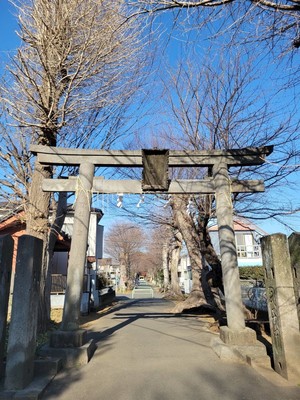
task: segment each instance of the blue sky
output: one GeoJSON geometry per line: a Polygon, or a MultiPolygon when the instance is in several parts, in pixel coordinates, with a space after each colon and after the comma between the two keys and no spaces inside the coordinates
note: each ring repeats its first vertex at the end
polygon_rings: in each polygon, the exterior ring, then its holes
{"type": "MultiPolygon", "coordinates": [[[[3,70],[8,54],[13,54],[19,43],[19,40],[15,32],[18,27],[13,12],[13,8],[8,1],[0,0],[0,72],[3,70]]],[[[269,219],[264,221],[257,221],[257,224],[263,229],[269,233],[281,232],[289,234],[290,230],[273,220],[269,219]]],[[[103,220],[104,225],[109,225],[116,217],[116,212],[115,208],[109,205],[109,201],[104,198],[100,198],[95,206],[99,206],[104,205],[105,216],[103,220]]],[[[298,184],[296,184],[292,190],[287,190],[284,186],[278,190],[273,196],[279,196],[282,198],[286,198],[286,201],[299,202],[298,193],[299,193],[298,184]]],[[[295,230],[300,230],[300,212],[299,214],[287,217],[283,219],[285,222],[295,230]]],[[[296,183],[298,183],[300,180],[296,178],[296,183]]],[[[110,196],[110,200],[114,201],[112,196],[110,196]]],[[[126,196],[123,202],[126,203],[126,196]]],[[[114,199],[118,199],[116,195],[114,199]]]]}
{"type": "Polygon", "coordinates": [[[13,8],[7,0],[0,0],[0,55],[2,63],[8,52],[10,52],[18,46],[19,40],[15,32],[18,26],[17,25],[16,20],[13,14],[13,8]]]}

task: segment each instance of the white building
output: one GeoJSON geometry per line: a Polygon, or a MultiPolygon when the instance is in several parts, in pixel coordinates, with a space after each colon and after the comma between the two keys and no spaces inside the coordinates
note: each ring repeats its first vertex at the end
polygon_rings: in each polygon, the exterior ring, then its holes
{"type": "MultiPolygon", "coordinates": [[[[234,229],[236,242],[236,246],[238,259],[238,267],[255,266],[262,266],[262,258],[260,242],[260,238],[268,234],[267,233],[251,222],[245,218],[239,217],[234,217],[234,229]]],[[[210,235],[212,243],[217,254],[220,256],[220,248],[218,234],[218,227],[215,221],[209,228],[210,235]]]]}
{"type": "Polygon", "coordinates": [[[179,263],[178,268],[178,277],[180,286],[183,292],[187,294],[191,292],[192,286],[192,272],[191,268],[190,259],[187,253],[186,249],[184,249],[181,254],[179,263]]]}
{"type": "MultiPolygon", "coordinates": [[[[97,260],[103,258],[103,235],[104,227],[99,223],[103,215],[102,210],[91,208],[87,250],[87,262],[85,273],[93,276],[93,291],[96,290],[96,278],[97,260]],[[87,267],[91,267],[91,270],[87,267]]],[[[56,251],[53,258],[52,273],[51,300],[51,308],[59,308],[63,307],[64,299],[64,295],[66,287],[69,250],[64,249],[61,251],[56,251]]],[[[62,230],[72,239],[74,219],[74,211],[71,210],[67,213],[62,230]]],[[[85,291],[89,289],[90,279],[86,279],[83,290],[85,291]]],[[[97,294],[94,294],[95,299],[97,299],[97,294]]]]}
{"type": "MultiPolygon", "coordinates": [[[[262,266],[262,258],[260,242],[260,237],[267,235],[267,233],[245,218],[238,217],[234,217],[234,227],[238,260],[238,267],[262,266]]],[[[178,270],[178,276],[181,288],[186,293],[190,293],[192,285],[192,274],[190,260],[186,248],[184,248],[181,254],[178,270]]],[[[218,233],[218,227],[216,222],[213,222],[209,228],[209,231],[212,243],[217,254],[220,258],[220,249],[218,233]]]]}

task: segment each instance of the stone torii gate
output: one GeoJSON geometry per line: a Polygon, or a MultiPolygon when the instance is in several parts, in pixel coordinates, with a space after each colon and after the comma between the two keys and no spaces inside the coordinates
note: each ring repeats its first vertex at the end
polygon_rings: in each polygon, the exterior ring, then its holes
{"type": "Polygon", "coordinates": [[[226,150],[199,151],[143,150],[129,151],[74,149],[50,147],[34,145],[30,147],[31,152],[37,155],[37,161],[43,165],[72,166],[79,166],[79,176],[66,179],[45,179],[42,186],[42,191],[61,192],[76,192],[76,198],[74,218],[74,226],[68,268],[67,286],[61,331],[74,336],[79,329],[78,323],[80,312],[80,304],[86,254],[86,246],[88,234],[90,208],[92,193],[133,193],[138,194],[159,192],[173,194],[215,194],[216,200],[216,212],[219,231],[220,248],[227,317],[227,326],[221,328],[220,338],[226,343],[235,345],[250,344],[256,342],[256,336],[254,331],[245,327],[234,232],[233,225],[233,212],[231,194],[242,192],[264,192],[264,183],[260,180],[230,180],[227,168],[239,166],[251,166],[263,164],[267,155],[271,154],[273,147],[249,148],[226,150]],[[102,177],[94,177],[95,167],[143,167],[143,177],[142,181],[134,180],[106,180],[102,177]],[[168,167],[195,167],[208,168],[211,177],[199,180],[168,180],[168,167]]]}

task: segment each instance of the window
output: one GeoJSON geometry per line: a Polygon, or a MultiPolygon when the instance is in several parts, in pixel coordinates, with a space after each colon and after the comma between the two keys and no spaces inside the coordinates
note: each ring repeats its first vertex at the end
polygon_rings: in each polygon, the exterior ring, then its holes
{"type": "Polygon", "coordinates": [[[237,253],[237,254],[239,258],[259,258],[261,254],[260,250],[260,246],[254,241],[253,234],[249,232],[239,232],[235,234],[236,239],[237,253]]]}

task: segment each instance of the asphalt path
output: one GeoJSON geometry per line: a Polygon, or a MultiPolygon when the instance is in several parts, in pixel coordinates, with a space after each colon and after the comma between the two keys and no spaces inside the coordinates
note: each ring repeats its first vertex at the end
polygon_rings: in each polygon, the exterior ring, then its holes
{"type": "Polygon", "coordinates": [[[98,347],[89,364],[80,368],[63,371],[55,377],[42,396],[42,400],[214,400],[218,399],[227,400],[300,400],[300,388],[289,386],[281,386],[264,377],[248,365],[220,360],[210,346],[211,340],[218,334],[212,333],[195,315],[175,315],[170,312],[174,305],[162,299],[130,299],[122,298],[111,312],[91,323],[89,336],[95,339],[98,347]]]}

